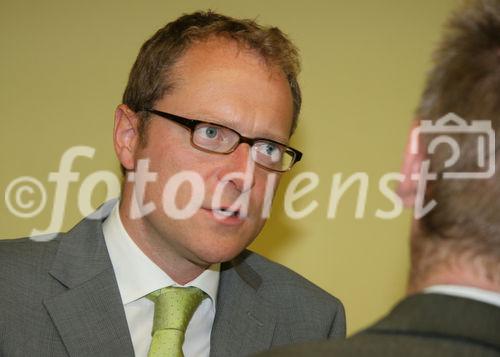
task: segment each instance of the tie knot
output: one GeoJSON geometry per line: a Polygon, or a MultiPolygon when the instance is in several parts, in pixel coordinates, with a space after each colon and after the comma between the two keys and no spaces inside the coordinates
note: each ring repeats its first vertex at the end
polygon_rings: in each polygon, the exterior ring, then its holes
{"type": "Polygon", "coordinates": [[[156,331],[171,329],[182,331],[184,333],[192,316],[205,296],[203,291],[195,287],[167,287],[154,291],[146,297],[155,303],[154,320],[152,334],[154,335],[156,331]]]}

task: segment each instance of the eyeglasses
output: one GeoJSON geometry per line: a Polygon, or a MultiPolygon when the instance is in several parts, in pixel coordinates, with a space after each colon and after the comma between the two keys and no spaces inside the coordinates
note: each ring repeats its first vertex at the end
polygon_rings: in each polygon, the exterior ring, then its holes
{"type": "Polygon", "coordinates": [[[236,150],[240,143],[247,143],[251,148],[251,152],[252,158],[257,165],[269,170],[279,172],[285,172],[291,169],[292,166],[302,158],[302,152],[275,141],[269,139],[259,138],[250,138],[243,136],[233,129],[218,124],[186,118],[172,114],[152,109],[144,109],[143,111],[151,113],[179,124],[187,129],[191,131],[191,145],[202,151],[220,154],[228,154],[236,150]]]}

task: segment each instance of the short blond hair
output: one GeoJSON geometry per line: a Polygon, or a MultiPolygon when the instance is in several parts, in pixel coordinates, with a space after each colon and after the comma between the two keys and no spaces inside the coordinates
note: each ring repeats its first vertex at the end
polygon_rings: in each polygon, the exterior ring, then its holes
{"type": "MultiPolygon", "coordinates": [[[[122,101],[133,110],[138,112],[151,107],[173,88],[173,78],[171,78],[171,71],[176,62],[194,42],[206,40],[214,36],[228,38],[255,52],[264,59],[267,64],[277,67],[282,70],[288,81],[293,99],[293,115],[290,136],[295,131],[300,111],[302,100],[301,93],[297,78],[300,71],[300,62],[297,48],[283,32],[276,27],[264,27],[249,19],[236,19],[210,11],[184,15],[160,29],[148,40],[142,46],[130,73],[128,83],[124,92],[122,101]]],[[[145,135],[148,113],[139,113],[140,120],[139,131],[141,142],[145,142],[145,135]]]]}

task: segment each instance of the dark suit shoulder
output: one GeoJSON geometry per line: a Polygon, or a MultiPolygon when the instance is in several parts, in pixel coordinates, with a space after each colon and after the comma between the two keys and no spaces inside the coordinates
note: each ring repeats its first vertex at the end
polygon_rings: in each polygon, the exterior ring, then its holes
{"type": "Polygon", "coordinates": [[[440,337],[429,335],[408,335],[396,333],[378,334],[367,330],[346,340],[312,342],[286,346],[264,353],[259,357],[314,357],[327,356],[350,357],[420,357],[427,356],[432,357],[436,356],[445,357],[500,357],[500,350],[481,344],[473,344],[466,339],[460,339],[453,336],[440,337]]]}
{"type": "Polygon", "coordinates": [[[299,344],[281,348],[263,355],[278,357],[283,356],[292,357],[319,356],[332,355],[342,357],[397,357],[401,356],[410,357],[435,356],[466,357],[487,357],[500,356],[500,339],[498,333],[500,326],[500,307],[464,298],[435,294],[418,294],[409,297],[398,303],[392,311],[378,322],[363,331],[344,341],[299,344]]]}

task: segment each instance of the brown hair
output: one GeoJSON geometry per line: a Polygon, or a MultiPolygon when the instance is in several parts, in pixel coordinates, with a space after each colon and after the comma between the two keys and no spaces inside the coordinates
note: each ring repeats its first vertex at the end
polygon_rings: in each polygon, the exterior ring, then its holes
{"type": "Polygon", "coordinates": [[[130,73],[128,83],[123,95],[123,103],[139,114],[140,120],[139,131],[141,142],[145,143],[145,134],[148,114],[140,111],[147,108],[152,108],[156,101],[160,100],[174,86],[171,70],[176,62],[193,42],[205,40],[213,36],[224,37],[236,41],[248,49],[254,51],[264,59],[268,65],[277,66],[283,71],[289,83],[293,99],[293,118],[290,136],[295,130],[301,106],[301,93],[297,78],[300,68],[298,50],[283,32],[276,27],[264,27],[249,19],[236,19],[213,12],[207,11],[184,15],[160,29],[148,40],[142,46],[130,73]]]}
{"type": "MultiPolygon", "coordinates": [[[[425,277],[437,264],[480,263],[483,271],[489,273],[488,278],[500,284],[500,176],[497,170],[490,179],[442,179],[442,173],[446,171],[459,172],[477,172],[477,136],[469,134],[454,135],[460,149],[460,160],[451,168],[445,167],[445,162],[450,156],[450,150],[441,145],[430,158],[430,172],[438,172],[437,180],[429,181],[426,194],[426,202],[432,199],[437,202],[437,206],[420,220],[421,235],[412,240],[412,263],[411,284],[425,277]]],[[[447,25],[444,37],[434,56],[434,65],[430,73],[417,112],[417,118],[435,121],[451,112],[468,121],[473,120],[489,120],[495,133],[496,143],[499,143],[500,115],[500,0],[479,0],[467,2],[464,7],[454,13],[447,25]]],[[[426,148],[432,136],[421,139],[426,148]]],[[[498,145],[493,150],[498,151],[498,145]]],[[[498,152],[496,156],[499,165],[498,152]]]]}

